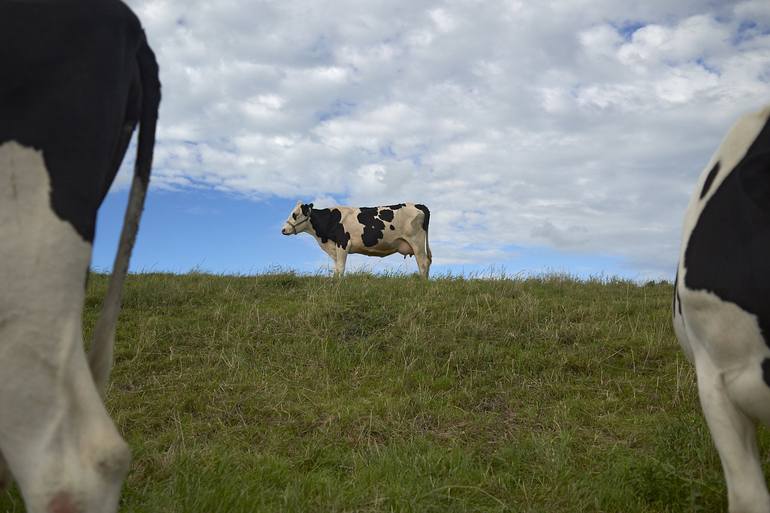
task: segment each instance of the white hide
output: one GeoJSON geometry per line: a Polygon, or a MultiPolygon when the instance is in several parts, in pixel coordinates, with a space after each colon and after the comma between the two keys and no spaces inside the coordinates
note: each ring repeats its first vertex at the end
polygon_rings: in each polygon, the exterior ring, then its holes
{"type": "Polygon", "coordinates": [[[50,184],[42,153],[14,142],[0,144],[0,296],[0,449],[20,488],[29,513],[65,512],[90,513],[116,512],[120,489],[130,458],[128,448],[107,413],[92,379],[83,348],[81,321],[85,293],[84,286],[92,248],[70,225],[56,216],[50,207],[50,184]]]}

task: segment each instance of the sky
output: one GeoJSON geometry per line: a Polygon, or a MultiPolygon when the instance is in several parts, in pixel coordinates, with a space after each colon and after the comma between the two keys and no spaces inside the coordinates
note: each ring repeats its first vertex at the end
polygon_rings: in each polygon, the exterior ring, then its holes
{"type": "MultiPolygon", "coordinates": [[[[645,280],[673,278],[684,212],[698,176],[736,117],[770,101],[770,1],[738,1],[496,0],[425,1],[421,0],[127,0],[142,22],[159,61],[163,93],[151,188],[132,262],[131,270],[252,274],[276,269],[325,274],[333,265],[309,235],[281,236],[280,228],[298,199],[320,207],[335,205],[368,206],[410,201],[427,204],[431,211],[430,243],[434,258],[433,273],[527,275],[551,272],[645,280]]],[[[100,213],[92,266],[103,271],[111,267],[129,184],[132,159],[129,155],[100,213]]],[[[415,259],[350,257],[347,268],[416,272],[415,259]]]]}

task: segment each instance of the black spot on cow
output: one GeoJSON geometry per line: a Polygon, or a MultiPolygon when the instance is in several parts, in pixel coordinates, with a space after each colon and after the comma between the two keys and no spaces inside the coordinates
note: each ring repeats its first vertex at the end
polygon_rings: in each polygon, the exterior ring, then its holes
{"type": "Polygon", "coordinates": [[[384,235],[383,230],[385,226],[384,222],[377,217],[378,208],[374,207],[362,207],[357,217],[358,220],[363,226],[362,240],[365,246],[370,247],[375,246],[384,235]]]}
{"type": "Polygon", "coordinates": [[[388,205],[387,208],[393,210],[397,210],[401,208],[406,206],[406,204],[404,203],[399,203],[401,204],[388,205]]]}
{"type": "Polygon", "coordinates": [[[764,382],[769,386],[770,386],[770,358],[765,358],[762,363],[761,365],[762,369],[762,374],[764,382]]]}
{"type": "Polygon", "coordinates": [[[426,232],[427,234],[428,230],[430,216],[430,212],[428,208],[424,205],[420,204],[416,204],[415,207],[416,208],[420,210],[424,213],[424,217],[422,225],[422,227],[426,232]]]}
{"type": "Polygon", "coordinates": [[[394,224],[393,226],[392,224],[389,226],[390,230],[395,230],[394,224]]]}
{"type": "Polygon", "coordinates": [[[752,155],[747,161],[744,167],[744,171],[741,176],[742,189],[757,209],[764,212],[768,216],[770,216],[770,148],[766,148],[766,153],[752,155]]]}
{"type": "Polygon", "coordinates": [[[311,204],[302,204],[301,207],[302,214],[305,216],[309,216],[313,208],[313,203],[309,203],[311,204]]]}
{"type": "Polygon", "coordinates": [[[313,229],[324,244],[330,240],[334,242],[341,248],[346,248],[350,239],[350,235],[341,223],[341,213],[339,209],[310,209],[310,221],[313,229]]]}
{"type": "Polygon", "coordinates": [[[765,341],[770,347],[770,303],[767,299],[767,292],[770,287],[770,125],[767,122],[742,159],[725,178],[705,205],[689,238],[685,252],[685,285],[691,289],[708,291],[756,316],[765,341]]]}
{"type": "Polygon", "coordinates": [[[142,120],[137,177],[145,183],[149,180],[154,127],[158,107],[152,112],[151,102],[159,101],[160,87],[157,78],[157,66],[138,20],[128,7],[119,2],[68,2],[65,7],[43,5],[38,2],[0,2],[0,43],[3,71],[0,98],[0,145],[10,140],[41,151],[50,180],[50,205],[56,216],[70,224],[85,241],[93,241],[97,211],[115,177],[137,123],[142,120]]]}
{"type": "Polygon", "coordinates": [[[700,199],[704,198],[708,192],[720,168],[720,163],[718,160],[710,171],[707,176],[700,194],[700,199]]]}
{"type": "Polygon", "coordinates": [[[391,222],[394,218],[394,214],[393,210],[387,209],[381,209],[378,216],[380,219],[386,222],[391,222]]]}

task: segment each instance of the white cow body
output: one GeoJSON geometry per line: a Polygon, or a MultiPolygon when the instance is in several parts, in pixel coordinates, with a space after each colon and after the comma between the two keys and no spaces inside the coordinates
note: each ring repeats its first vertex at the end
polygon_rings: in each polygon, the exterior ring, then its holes
{"type": "Polygon", "coordinates": [[[304,232],[311,234],[317,241],[319,245],[335,262],[335,275],[343,275],[348,254],[353,253],[381,257],[399,253],[405,256],[415,256],[420,274],[427,279],[432,261],[432,255],[428,241],[429,210],[424,205],[407,203],[376,207],[351,207],[337,206],[326,209],[314,209],[312,204],[304,204],[298,202],[281,230],[284,235],[291,235],[304,232]]]}
{"type": "Polygon", "coordinates": [[[770,424],[770,337],[768,330],[770,297],[770,200],[765,193],[770,190],[770,108],[744,116],[729,132],[703,173],[687,210],[673,306],[674,327],[678,340],[689,360],[695,365],[702,408],[721,459],[728,491],[730,513],[770,513],[770,501],[756,444],[755,421],[770,424]]]}

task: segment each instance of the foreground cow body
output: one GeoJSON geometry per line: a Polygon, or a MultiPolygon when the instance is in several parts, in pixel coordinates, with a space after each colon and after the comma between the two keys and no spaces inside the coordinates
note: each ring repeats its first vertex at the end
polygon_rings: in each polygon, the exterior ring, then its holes
{"type": "Polygon", "coordinates": [[[305,232],[314,236],[323,250],[335,261],[335,275],[340,275],[344,273],[347,254],[352,253],[382,257],[398,253],[405,256],[414,254],[421,275],[427,278],[432,260],[432,256],[428,242],[428,229],[430,213],[425,205],[407,203],[378,207],[368,207],[356,208],[339,206],[326,209],[314,209],[312,204],[304,204],[298,202],[281,230],[285,236],[305,232]]]}
{"type": "Polygon", "coordinates": [[[0,1],[0,133],[0,406],[0,484],[8,485],[12,474],[17,481],[29,513],[102,513],[115,511],[130,457],[128,449],[105,410],[100,396],[108,379],[121,290],[148,183],[160,91],[155,60],[136,16],[118,0],[0,1]],[[113,180],[137,122],[141,124],[134,180],[113,274],[87,362],[82,343],[81,320],[97,210],[113,180]]]}
{"type": "Polygon", "coordinates": [[[730,513],[770,512],[770,501],[760,463],[756,441],[754,421],[770,424],[770,126],[770,107],[760,112],[744,116],[729,132],[703,173],[687,211],[673,306],[674,327],[681,346],[696,368],[701,405],[722,462],[728,491],[730,513]]]}

